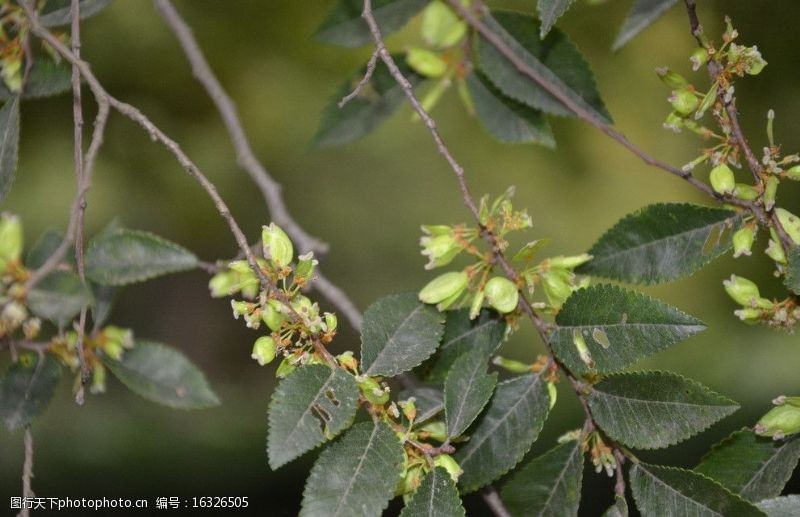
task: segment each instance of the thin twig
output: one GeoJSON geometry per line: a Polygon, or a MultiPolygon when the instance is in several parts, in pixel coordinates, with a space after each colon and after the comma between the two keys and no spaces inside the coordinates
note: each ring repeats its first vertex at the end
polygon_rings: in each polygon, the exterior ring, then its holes
{"type": "Polygon", "coordinates": [[[32,488],[31,481],[33,477],[33,462],[34,446],[32,433],[29,426],[26,426],[24,433],[24,449],[25,455],[22,478],[23,488],[23,502],[22,509],[18,512],[17,517],[29,517],[31,500],[35,495],[32,488]]]}
{"type": "Polygon", "coordinates": [[[379,55],[378,51],[375,50],[367,63],[365,74],[353,90],[338,102],[338,107],[343,108],[348,103],[359,95],[363,89],[370,81],[374,73],[379,55]]]}
{"type": "MultiPolygon", "coordinates": [[[[260,189],[272,218],[292,239],[302,253],[313,251],[317,253],[326,253],[329,245],[308,234],[292,217],[283,198],[280,184],[275,181],[255,155],[250,144],[234,104],[209,65],[191,29],[169,0],[155,0],[156,7],[178,40],[192,68],[194,76],[207,92],[221,116],[236,152],[237,162],[241,168],[245,170],[260,189]]],[[[350,323],[355,330],[360,330],[362,317],[355,305],[341,289],[323,275],[319,269],[315,270],[316,281],[312,283],[312,287],[324,295],[350,323]]]]}
{"type": "Polygon", "coordinates": [[[494,514],[498,517],[511,517],[510,513],[506,508],[497,491],[493,486],[488,486],[481,491],[481,494],[484,500],[494,514]]]}

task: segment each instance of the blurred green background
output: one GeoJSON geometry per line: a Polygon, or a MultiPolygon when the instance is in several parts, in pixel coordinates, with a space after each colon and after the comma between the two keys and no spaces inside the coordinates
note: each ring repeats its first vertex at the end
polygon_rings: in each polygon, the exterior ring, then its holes
{"type": "MultiPolygon", "coordinates": [[[[453,175],[407,107],[370,137],[341,149],[311,150],[309,145],[324,106],[343,81],[369,57],[370,49],[348,50],[318,44],[311,37],[333,0],[183,0],[175,3],[192,26],[211,63],[237,105],[256,152],[283,187],[288,206],[306,229],[331,243],[331,250],[321,263],[328,276],[346,290],[362,310],[383,294],[418,289],[430,276],[418,251],[419,225],[425,223],[453,223],[467,220],[453,175]]],[[[35,492],[42,496],[142,497],[249,496],[254,514],[295,515],[313,453],[273,474],[266,463],[266,408],[274,383],[274,367],[261,368],[248,356],[256,334],[231,318],[228,301],[208,298],[205,274],[192,272],[128,288],[111,318],[114,324],[132,327],[138,336],[175,345],[201,366],[224,403],[215,409],[180,413],[144,401],[110,380],[108,394],[90,397],[82,408],[71,402],[70,381],[65,379],[48,412],[36,422],[35,492]]],[[[449,95],[434,111],[446,140],[464,165],[473,192],[499,194],[512,184],[518,188],[514,206],[528,207],[535,223],[530,238],[552,237],[549,254],[583,252],[620,217],[650,203],[669,201],[709,202],[684,183],[646,165],[594,129],[571,119],[553,120],[558,150],[496,144],[464,110],[455,95],[449,95]]],[[[217,186],[252,239],[269,219],[260,195],[236,164],[228,137],[213,106],[193,78],[178,45],[148,1],[116,0],[109,9],[84,23],[83,53],[106,88],[116,96],[139,107],[179,143],[217,186]]],[[[800,347],[795,336],[742,325],[731,315],[735,307],[722,290],[721,281],[733,272],[759,281],[767,295],[780,295],[781,287],[772,275],[761,244],[751,259],[721,259],[692,278],[643,290],[705,320],[710,329],[638,366],[679,371],[740,402],[743,409],[710,430],[666,452],[641,453],[642,458],[678,466],[692,466],[711,442],[757,419],[775,395],[800,392],[800,347]]],[[[700,143],[691,136],[662,130],[669,93],[652,70],[666,64],[687,75],[692,44],[684,11],[677,7],[616,55],[608,50],[631,2],[614,0],[595,7],[576,3],[561,25],[587,55],[606,103],[617,124],[636,144],[676,166],[693,159],[700,143]]],[[[91,234],[118,216],[126,226],[153,231],[189,247],[207,260],[235,256],[235,243],[210,201],[166,152],[129,121],[113,115],[90,194],[87,222],[91,234]]],[[[787,153],[800,149],[800,133],[791,130],[799,113],[800,47],[793,40],[800,2],[769,0],[705,1],[699,10],[709,36],[719,34],[725,13],[731,15],[744,43],[757,44],[770,64],[760,76],[741,82],[737,91],[745,129],[757,150],[765,144],[765,112],[776,109],[775,133],[787,153]]],[[[48,227],[64,228],[73,191],[71,98],[63,97],[23,104],[21,159],[15,187],[1,208],[23,216],[28,246],[48,227]]],[[[0,505],[19,492],[23,433],[5,434],[0,442],[0,505]]],[[[579,407],[562,385],[559,402],[533,452],[549,448],[558,435],[581,424],[579,407]]],[[[611,481],[593,474],[586,477],[585,513],[592,515],[602,512],[611,481]]],[[[513,337],[503,354],[531,360],[542,349],[531,331],[524,330],[513,337]]],[[[343,324],[335,350],[359,349],[359,338],[343,324]]],[[[797,187],[788,184],[778,202],[794,212],[800,210],[797,187]]],[[[397,50],[415,41],[414,24],[388,41],[397,50]]],[[[531,11],[534,0],[492,3],[531,11]]],[[[480,499],[468,499],[470,515],[485,512],[480,499]]],[[[87,120],[94,114],[94,104],[86,99],[87,120]]],[[[704,74],[697,75],[698,85],[708,84],[704,74]]]]}

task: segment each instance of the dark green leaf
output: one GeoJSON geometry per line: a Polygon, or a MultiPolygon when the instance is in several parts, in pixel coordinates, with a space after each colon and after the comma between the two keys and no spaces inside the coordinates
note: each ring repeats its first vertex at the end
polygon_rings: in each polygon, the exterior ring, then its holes
{"type": "Polygon", "coordinates": [[[473,101],[476,114],[484,127],[497,141],[513,143],[537,143],[550,148],[555,147],[555,141],[549,126],[542,112],[505,96],[478,72],[467,75],[466,83],[473,101]]]}
{"type": "Polygon", "coordinates": [[[197,258],[193,253],[178,245],[148,232],[121,229],[110,233],[105,233],[97,237],[90,245],[86,253],[86,276],[98,284],[119,286],[147,280],[158,276],[192,269],[197,266],[197,258]]]}
{"type": "Polygon", "coordinates": [[[744,517],[765,515],[758,509],[709,478],[691,471],[681,469],[636,463],[631,469],[629,474],[631,489],[638,508],[644,517],[682,517],[686,516],[709,517],[729,516],[744,517]]]}
{"type": "Polygon", "coordinates": [[[51,321],[60,326],[64,326],[80,313],[83,308],[89,305],[92,301],[92,294],[83,283],[78,275],[69,271],[55,270],[50,273],[31,289],[27,298],[29,308],[37,316],[51,321]]]}
{"type": "Polygon", "coordinates": [[[612,47],[614,51],[618,50],[640,32],[646,28],[660,17],[671,7],[676,4],[678,0],[637,0],[631,9],[612,47]]]}
{"type": "Polygon", "coordinates": [[[538,0],[537,8],[541,22],[540,36],[544,38],[556,22],[567,10],[574,1],[575,0],[538,0]]]}
{"type": "Polygon", "coordinates": [[[153,342],[137,340],[133,349],[126,350],[119,361],[103,357],[103,362],[119,380],[135,393],[154,402],[177,409],[199,409],[211,407],[219,404],[219,399],[209,386],[202,372],[181,353],[175,349],[153,342]]]}
{"type": "MultiPolygon", "coordinates": [[[[22,94],[22,99],[33,99],[53,96],[71,89],[71,76],[72,70],[70,65],[65,60],[57,64],[48,57],[40,56],[35,59],[31,69],[26,85],[22,94]]],[[[4,84],[0,83],[0,99],[4,100],[15,96],[7,88],[4,84]]]]}
{"type": "Polygon", "coordinates": [[[15,96],[5,102],[0,111],[0,201],[4,200],[8,193],[14,180],[17,166],[19,142],[19,98],[15,96]]]}
{"type": "Polygon", "coordinates": [[[557,326],[550,335],[550,343],[555,353],[573,373],[584,374],[593,371],[604,373],[618,371],[644,358],[683,340],[705,329],[705,324],[671,306],[640,293],[611,285],[596,285],[576,291],[569,297],[556,318],[557,326]],[[595,364],[592,370],[581,358],[575,343],[576,339],[583,339],[595,364]]]}
{"type": "MultiPolygon", "coordinates": [[[[326,19],[317,30],[315,38],[322,42],[348,47],[355,47],[373,43],[373,38],[365,21],[361,16],[364,8],[363,0],[339,0],[326,19]]],[[[372,11],[384,37],[400,29],[427,4],[429,0],[372,0],[372,11]]]]}
{"type": "MultiPolygon", "coordinates": [[[[43,233],[40,237],[29,251],[26,258],[25,263],[26,267],[32,270],[39,269],[56,250],[63,240],[63,236],[56,230],[50,229],[43,233]]],[[[68,253],[64,258],[64,262],[74,263],[74,254],[68,253]]]]}
{"type": "Polygon", "coordinates": [[[500,345],[505,334],[506,322],[496,312],[484,309],[475,320],[469,320],[469,309],[463,309],[455,311],[447,311],[443,339],[436,357],[436,361],[430,376],[432,380],[438,382],[443,381],[456,359],[465,353],[477,348],[481,349],[487,359],[500,345]]]}
{"type": "Polygon", "coordinates": [[[755,505],[761,510],[769,517],[797,517],[800,513],[800,495],[789,495],[761,501],[755,505]]]}
{"type": "Polygon", "coordinates": [[[479,67],[497,88],[509,97],[547,113],[565,116],[574,116],[573,111],[549,93],[543,85],[560,90],[576,105],[597,121],[606,124],[612,120],[599,96],[592,72],[582,54],[564,34],[555,28],[541,41],[539,37],[539,22],[529,16],[514,12],[496,11],[484,18],[484,22],[512,51],[514,55],[541,78],[541,82],[537,82],[521,72],[489,42],[482,38],[478,40],[477,52],[479,67]]]}
{"type": "Polygon", "coordinates": [[[779,441],[757,436],[751,429],[743,429],[734,433],[721,442],[715,445],[694,470],[714,479],[733,492],[750,501],[756,502],[761,500],[778,496],[790,478],[800,458],[800,439],[795,438],[783,441],[779,441]]]}
{"type": "Polygon", "coordinates": [[[401,512],[400,517],[462,517],[466,514],[461,502],[457,488],[449,474],[444,468],[437,467],[426,476],[407,504],[401,512]]]}
{"type": "Polygon", "coordinates": [[[380,515],[392,497],[400,476],[402,464],[405,457],[402,445],[395,433],[383,422],[376,423],[365,422],[354,426],[337,442],[323,451],[314,465],[305,487],[300,515],[304,517],[339,517],[380,515]]]}
{"type": "Polygon", "coordinates": [[[626,499],[623,497],[616,496],[614,504],[611,506],[604,512],[602,517],[628,517],[629,513],[628,505],[626,499]]]}
{"type": "Polygon", "coordinates": [[[415,422],[420,423],[425,421],[440,413],[444,408],[444,396],[441,389],[422,386],[404,390],[400,394],[399,400],[406,400],[412,397],[415,397],[415,405],[417,412],[415,422]]]}
{"type": "Polygon", "coordinates": [[[714,423],[736,411],[740,407],[736,403],[710,390],[701,384],[672,373],[655,371],[612,375],[596,385],[588,397],[588,402],[597,423],[610,437],[630,447],[650,449],[667,447],[701,432],[714,423]]]}
{"type": "Polygon", "coordinates": [[[448,433],[449,437],[457,437],[461,435],[480,413],[491,397],[497,380],[497,373],[487,374],[487,358],[481,349],[475,349],[464,354],[454,362],[444,384],[445,412],[448,433]]]}
{"type": "MultiPolygon", "coordinates": [[[[70,0],[50,0],[40,17],[41,24],[46,27],[54,27],[69,24],[71,20],[70,5],[70,0]]],[[[79,10],[80,18],[83,19],[90,17],[98,13],[112,1],[110,0],[80,0],[79,5],[79,10]]]]}
{"type": "Polygon", "coordinates": [[[800,294],[800,246],[793,246],[787,253],[787,263],[784,282],[787,288],[796,294],[800,294]]]}
{"type": "Polygon", "coordinates": [[[96,328],[101,327],[107,320],[110,315],[115,300],[122,288],[113,286],[102,285],[91,283],[90,286],[93,295],[92,312],[93,323],[96,328]]]}
{"type": "Polygon", "coordinates": [[[39,356],[26,354],[19,357],[18,362],[12,364],[0,380],[0,418],[10,431],[14,431],[30,424],[33,419],[44,411],[52,398],[61,375],[61,368],[57,361],[50,355],[39,356]]]}
{"type": "Polygon", "coordinates": [[[470,438],[456,454],[455,458],[464,471],[459,481],[463,492],[471,492],[497,479],[516,465],[530,448],[538,436],[549,411],[549,397],[545,381],[538,375],[528,374],[499,383],[487,410],[478,421],[470,438]]]}
{"type": "Polygon", "coordinates": [[[420,302],[414,292],[383,297],[365,310],[362,331],[361,368],[365,374],[374,375],[393,376],[411,369],[420,364],[435,352],[442,335],[444,316],[433,307],[420,302]]]}
{"type": "Polygon", "coordinates": [[[583,470],[583,453],[580,441],[571,441],[560,445],[529,462],[518,470],[501,491],[501,498],[512,515],[537,515],[568,516],[577,514],[580,501],[583,470]]]}
{"type": "Polygon", "coordinates": [[[588,252],[595,258],[577,269],[578,273],[634,283],[650,284],[678,279],[692,274],[730,249],[732,235],[741,223],[741,217],[732,211],[720,208],[712,208],[689,204],[672,203],[650,205],[625,217],[601,237],[588,252]]]}
{"type": "MultiPolygon", "coordinates": [[[[346,144],[359,139],[373,131],[376,127],[392,115],[402,104],[405,98],[402,88],[398,85],[383,62],[379,61],[370,82],[362,90],[358,96],[340,108],[338,104],[343,97],[351,92],[364,75],[366,68],[360,70],[338,90],[335,96],[330,100],[323,113],[321,122],[312,142],[313,147],[332,147],[346,144]]],[[[422,77],[411,70],[401,56],[393,56],[398,66],[408,80],[415,86],[421,83],[422,77]]]]}
{"type": "Polygon", "coordinates": [[[351,424],[358,407],[358,387],[354,377],[340,368],[332,369],[323,365],[310,365],[298,369],[281,381],[273,394],[269,412],[268,452],[270,466],[274,470],[314,448],[326,440],[332,439],[351,424]]]}

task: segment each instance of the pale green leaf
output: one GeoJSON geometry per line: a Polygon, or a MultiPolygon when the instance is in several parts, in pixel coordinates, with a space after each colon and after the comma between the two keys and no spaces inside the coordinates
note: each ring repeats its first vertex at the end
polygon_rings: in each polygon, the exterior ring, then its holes
{"type": "Polygon", "coordinates": [[[435,352],[442,335],[444,316],[433,307],[419,302],[415,292],[387,296],[370,305],[365,312],[362,330],[361,369],[367,375],[393,376],[415,368],[435,352]]]}
{"type": "Polygon", "coordinates": [[[42,413],[46,408],[53,396],[61,375],[61,368],[56,359],[49,355],[38,356],[31,354],[20,355],[18,361],[10,366],[0,380],[0,418],[8,430],[13,431],[29,425],[33,419],[42,413]]]}
{"type": "Polygon", "coordinates": [[[554,115],[574,116],[573,111],[548,92],[548,88],[560,90],[576,105],[585,111],[588,116],[603,124],[609,123],[611,119],[600,97],[591,69],[582,54],[564,34],[555,28],[541,41],[539,37],[539,22],[527,15],[515,12],[495,11],[484,19],[487,28],[496,34],[518,59],[542,78],[539,83],[521,72],[489,42],[482,38],[478,38],[477,57],[480,69],[505,95],[532,107],[554,115]]]}
{"type": "Polygon", "coordinates": [[[473,428],[470,438],[456,453],[455,458],[464,471],[459,480],[463,492],[471,492],[494,481],[514,467],[523,457],[537,438],[547,417],[550,401],[545,381],[539,375],[527,374],[499,383],[486,411],[473,428]]]}
{"type": "Polygon", "coordinates": [[[219,399],[209,386],[202,372],[179,351],[155,342],[137,340],[133,349],[125,350],[120,361],[103,357],[103,362],[119,380],[135,393],[154,402],[177,409],[200,409],[219,405],[219,399]]]}
{"type": "Polygon", "coordinates": [[[430,472],[424,479],[400,514],[400,517],[462,517],[466,515],[459,496],[458,489],[447,471],[443,468],[437,467],[430,472]]]}
{"type": "Polygon", "coordinates": [[[678,0],[636,0],[620,30],[613,45],[612,50],[617,51],[639,33],[653,23],[660,17],[670,8],[677,3],[678,0]]]}
{"type": "Polygon", "coordinates": [[[445,416],[449,437],[459,437],[477,417],[492,395],[497,379],[497,373],[487,374],[487,358],[481,349],[475,349],[464,354],[454,362],[444,384],[445,416]]]}
{"type": "Polygon", "coordinates": [[[587,399],[596,423],[610,437],[623,444],[634,448],[649,449],[661,448],[676,444],[704,430],[714,423],[731,414],[739,408],[738,404],[710,390],[701,384],[672,373],[655,371],[611,375],[594,386],[587,399]]]}
{"type": "Polygon", "coordinates": [[[19,147],[19,98],[15,96],[5,102],[2,108],[0,108],[0,201],[4,200],[10,189],[16,173],[19,147]]]}
{"type": "Polygon", "coordinates": [[[644,517],[684,517],[688,516],[705,517],[735,516],[740,517],[761,516],[765,515],[751,504],[730,492],[721,485],[702,475],[688,470],[637,463],[631,469],[629,475],[631,489],[638,508],[644,517]]]}
{"type": "Polygon", "coordinates": [[[777,441],[758,436],[751,429],[743,429],[734,433],[721,442],[715,445],[694,470],[714,479],[733,492],[750,501],[755,502],[780,495],[784,487],[791,477],[800,457],[800,438],[777,441]]]}
{"type": "Polygon", "coordinates": [[[198,259],[194,254],[180,246],[151,233],[125,229],[118,230],[100,235],[91,243],[86,253],[86,274],[89,279],[100,284],[118,286],[147,280],[167,274],[189,270],[197,267],[198,259]]]}
{"type": "Polygon", "coordinates": [[[625,217],[603,235],[588,252],[594,258],[577,269],[579,273],[633,283],[650,284],[674,280],[691,275],[716,258],[728,251],[732,245],[731,236],[741,223],[741,216],[730,210],[680,203],[650,205],[625,217]]]}
{"type": "Polygon", "coordinates": [[[455,360],[465,353],[477,348],[481,350],[487,359],[499,347],[505,334],[506,322],[496,312],[489,310],[482,310],[476,319],[470,321],[468,308],[463,310],[447,311],[443,338],[430,375],[432,381],[441,382],[445,379],[455,360]]]}
{"type": "Polygon", "coordinates": [[[270,467],[274,470],[314,448],[326,440],[332,439],[351,424],[358,407],[358,387],[354,377],[340,368],[332,369],[324,365],[308,365],[298,369],[282,380],[272,395],[269,411],[269,429],[267,443],[270,467]]]}
{"type": "Polygon", "coordinates": [[[796,294],[800,294],[800,246],[794,246],[786,252],[787,262],[784,282],[787,288],[796,294]]]}
{"type": "Polygon", "coordinates": [[[580,441],[569,441],[530,461],[519,469],[515,473],[501,491],[501,498],[512,515],[527,516],[527,515],[567,517],[577,515],[580,500],[583,470],[583,453],[580,441]]]}
{"type": "Polygon", "coordinates": [[[797,517],[800,513],[800,495],[788,495],[786,496],[778,497],[761,501],[755,505],[769,517],[797,517]]]}
{"type": "MultiPolygon", "coordinates": [[[[374,42],[368,26],[362,15],[364,7],[363,0],[338,0],[326,19],[316,31],[315,37],[318,41],[348,47],[356,47],[374,42]]],[[[427,4],[429,0],[372,0],[372,12],[384,37],[400,29],[427,4]]]]}
{"type": "MultiPolygon", "coordinates": [[[[71,21],[71,0],[51,0],[47,2],[45,10],[40,16],[40,23],[46,27],[54,27],[62,25],[68,25],[71,21]]],[[[80,18],[83,19],[93,16],[99,12],[109,4],[112,0],[80,0],[79,5],[79,10],[80,18]]]]}
{"type": "Polygon", "coordinates": [[[550,128],[542,112],[514,100],[505,96],[493,85],[478,72],[474,72],[466,77],[466,82],[478,119],[491,136],[501,142],[514,143],[537,143],[550,148],[555,147],[555,141],[550,128]]]}
{"type": "Polygon", "coordinates": [[[27,297],[28,306],[35,315],[53,322],[60,326],[64,326],[80,313],[82,309],[92,303],[92,294],[77,274],[69,271],[56,270],[51,272],[30,290],[27,297]]]}
{"type": "Polygon", "coordinates": [[[400,440],[385,422],[365,422],[356,425],[346,432],[342,438],[322,452],[313,467],[305,487],[300,515],[304,517],[347,517],[380,515],[392,497],[400,477],[402,464],[405,457],[400,440]]]}
{"type": "Polygon", "coordinates": [[[671,306],[640,293],[611,285],[596,285],[575,291],[568,299],[556,317],[556,327],[550,335],[550,343],[556,355],[573,373],[582,374],[592,372],[609,373],[620,370],[638,361],[685,339],[705,329],[705,324],[671,306]],[[583,339],[594,363],[594,369],[582,359],[575,343],[576,339],[583,339]]]}
{"type": "Polygon", "coordinates": [[[556,22],[568,9],[575,0],[538,0],[537,7],[541,23],[540,34],[541,38],[544,38],[556,22]]]}

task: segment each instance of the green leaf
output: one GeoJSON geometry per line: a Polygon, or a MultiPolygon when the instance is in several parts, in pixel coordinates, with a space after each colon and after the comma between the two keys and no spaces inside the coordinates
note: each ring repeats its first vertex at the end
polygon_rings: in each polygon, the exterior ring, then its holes
{"type": "MultiPolygon", "coordinates": [[[[340,108],[338,104],[342,98],[351,92],[365,74],[366,66],[360,70],[339,89],[323,111],[321,123],[312,141],[312,146],[318,148],[340,146],[357,140],[372,132],[375,128],[391,116],[402,104],[405,99],[402,89],[396,82],[383,62],[379,60],[370,81],[361,91],[359,95],[340,108]]],[[[422,83],[422,77],[410,69],[401,56],[393,55],[398,67],[414,87],[422,83]]]]}
{"type": "Polygon", "coordinates": [[[730,210],[678,203],[650,205],[625,217],[601,237],[588,252],[595,258],[575,270],[579,273],[633,283],[650,284],[674,280],[691,275],[716,258],[728,251],[732,244],[731,236],[741,223],[741,216],[730,210]]]}
{"type": "Polygon", "coordinates": [[[444,407],[444,395],[440,389],[430,387],[420,386],[401,391],[399,400],[407,400],[413,396],[415,399],[415,405],[417,412],[415,420],[416,423],[422,423],[443,411],[444,407]]]}
{"type": "Polygon", "coordinates": [[[372,375],[393,376],[411,369],[420,364],[435,352],[442,335],[444,316],[433,307],[419,302],[416,292],[386,296],[373,304],[365,310],[362,331],[361,366],[363,374],[372,375]]]}
{"type": "Polygon", "coordinates": [[[86,276],[98,284],[118,286],[148,280],[163,275],[192,269],[197,266],[198,260],[194,254],[180,246],[148,232],[120,229],[113,232],[100,235],[91,243],[86,253],[86,276]]]}
{"type": "Polygon", "coordinates": [[[560,516],[577,515],[580,500],[583,469],[583,453],[580,441],[570,441],[554,448],[539,457],[535,458],[519,469],[501,491],[501,498],[512,515],[556,515],[560,516]]]}
{"type": "Polygon", "coordinates": [[[494,481],[512,468],[522,459],[538,436],[547,417],[550,401],[546,384],[539,375],[527,374],[499,383],[487,409],[477,423],[468,442],[456,453],[455,458],[464,471],[459,480],[463,492],[468,493],[494,481]]]}
{"type": "MultiPolygon", "coordinates": [[[[373,43],[373,38],[365,21],[362,17],[363,7],[363,0],[339,0],[327,17],[317,30],[315,37],[318,41],[348,47],[355,47],[373,43]]],[[[429,0],[373,0],[372,5],[373,14],[384,37],[400,29],[427,4],[429,0]]]]}
{"type": "Polygon", "coordinates": [[[121,287],[109,286],[91,283],[90,287],[92,291],[93,299],[91,310],[92,310],[92,317],[95,327],[101,327],[107,320],[110,314],[117,296],[122,289],[121,287]]]}
{"type": "Polygon", "coordinates": [[[717,481],[730,490],[748,500],[755,502],[780,495],[784,487],[789,480],[800,459],[800,438],[779,441],[757,436],[751,429],[743,429],[734,433],[721,442],[715,445],[694,470],[717,481]]]}
{"type": "Polygon", "coordinates": [[[83,283],[78,275],[69,271],[55,270],[50,273],[31,289],[27,297],[28,306],[36,316],[49,320],[63,327],[79,314],[83,308],[92,303],[92,294],[83,283]]]}
{"type": "Polygon", "coordinates": [[[538,0],[537,8],[541,22],[540,34],[541,38],[545,37],[558,19],[564,14],[574,1],[575,0],[538,0]]]}
{"type": "Polygon", "coordinates": [[[298,369],[280,382],[272,397],[269,413],[268,451],[270,467],[274,470],[314,448],[323,442],[332,439],[351,424],[358,407],[358,388],[355,377],[341,369],[332,369],[324,365],[309,365],[298,369]]]}
{"type": "Polygon", "coordinates": [[[437,467],[428,474],[414,493],[408,503],[400,513],[400,517],[464,517],[466,513],[462,505],[457,488],[449,474],[443,467],[437,467]]]}
{"type": "Polygon", "coordinates": [[[466,83],[475,107],[475,111],[484,128],[488,131],[491,136],[501,142],[516,143],[537,143],[550,148],[555,147],[555,141],[550,128],[542,112],[505,96],[477,71],[467,76],[466,83]]]}
{"type": "Polygon", "coordinates": [[[714,423],[731,414],[739,408],[738,404],[710,390],[699,383],[672,373],[654,371],[611,375],[597,384],[587,398],[596,422],[608,436],[630,447],[646,449],[663,448],[680,442],[704,430],[714,423]]]}
{"type": "Polygon", "coordinates": [[[618,50],[640,32],[656,21],[660,17],[670,8],[677,3],[677,0],[636,0],[620,30],[612,47],[614,51],[618,50]]]}
{"type": "MultiPolygon", "coordinates": [[[[48,27],[54,27],[71,23],[70,4],[70,0],[50,0],[47,5],[44,11],[40,16],[40,21],[43,26],[48,27]]],[[[79,13],[81,20],[93,16],[99,12],[109,4],[112,0],[80,0],[79,5],[79,13]]]]}
{"type": "Polygon", "coordinates": [[[477,417],[491,397],[497,380],[497,373],[487,374],[487,358],[481,349],[475,349],[470,352],[464,354],[454,362],[444,384],[445,416],[449,437],[459,437],[477,417]]]}
{"type": "Polygon", "coordinates": [[[769,517],[797,517],[800,513],[800,495],[789,495],[761,501],[755,505],[761,510],[769,517]]]}
{"type": "Polygon", "coordinates": [[[800,246],[794,246],[786,252],[787,258],[787,263],[784,282],[787,288],[796,294],[800,294],[800,246]]]}
{"type": "Polygon", "coordinates": [[[6,101],[2,108],[0,108],[0,202],[4,199],[9,192],[15,176],[17,166],[19,145],[19,98],[15,96],[6,101]]]}
{"type": "MultiPolygon", "coordinates": [[[[71,67],[65,60],[57,63],[44,56],[39,56],[34,61],[26,84],[22,94],[22,99],[35,99],[57,95],[71,89],[71,67]]],[[[16,96],[4,84],[0,83],[0,100],[5,100],[16,96]]]]}
{"type": "Polygon", "coordinates": [[[29,425],[33,419],[42,413],[46,408],[53,396],[61,375],[61,368],[56,359],[49,355],[38,356],[30,354],[20,355],[18,361],[10,366],[0,380],[0,418],[8,430],[13,431],[29,425]]]}
{"type": "Polygon", "coordinates": [[[602,517],[628,517],[629,513],[628,505],[626,499],[623,497],[616,496],[614,504],[611,506],[604,512],[602,517]]]}
{"type": "MultiPolygon", "coordinates": [[[[595,120],[604,124],[610,123],[611,119],[600,97],[590,68],[580,51],[563,33],[554,28],[543,40],[539,39],[539,22],[529,16],[519,13],[494,10],[493,14],[484,18],[484,22],[512,51],[515,56],[538,74],[547,86],[563,92],[574,103],[582,108],[595,120]]],[[[553,97],[542,84],[523,74],[490,43],[481,37],[478,41],[477,58],[480,69],[505,95],[532,107],[554,115],[574,116],[572,110],[553,97]]]]}
{"type": "Polygon", "coordinates": [[[672,517],[681,517],[689,515],[700,517],[734,516],[739,517],[764,516],[758,509],[709,478],[691,471],[675,468],[636,463],[631,469],[629,475],[631,489],[638,508],[643,516],[672,517]]]}
{"type": "MultiPolygon", "coordinates": [[[[56,230],[50,229],[44,232],[28,252],[25,261],[26,267],[32,270],[40,268],[46,261],[56,250],[60,245],[63,240],[63,236],[56,230]]],[[[68,254],[64,257],[64,261],[74,264],[74,254],[68,254]]]]}
{"type": "Polygon", "coordinates": [[[354,426],[337,442],[323,451],[314,465],[305,487],[300,515],[304,517],[339,517],[380,515],[393,496],[396,485],[400,479],[401,469],[405,456],[402,445],[395,433],[383,422],[376,423],[364,422],[354,426]]]}
{"type": "Polygon", "coordinates": [[[705,324],[671,306],[640,293],[611,285],[596,285],[575,291],[567,300],[556,318],[557,327],[550,334],[550,343],[556,355],[575,374],[585,374],[591,372],[609,373],[620,370],[644,358],[683,340],[705,329],[705,324]],[[593,370],[582,360],[575,344],[576,337],[584,341],[595,364],[593,370]]]}
{"type": "Polygon", "coordinates": [[[469,309],[464,309],[453,311],[447,311],[443,338],[430,377],[433,382],[443,382],[456,359],[465,353],[477,348],[481,350],[487,359],[501,344],[505,334],[506,322],[496,312],[484,309],[475,320],[469,320],[469,309]]]}
{"type": "Polygon", "coordinates": [[[135,393],[154,402],[177,409],[200,409],[219,405],[219,399],[209,386],[202,372],[181,353],[174,349],[158,343],[137,339],[134,349],[126,350],[119,361],[103,357],[103,362],[120,381],[135,393]]]}

